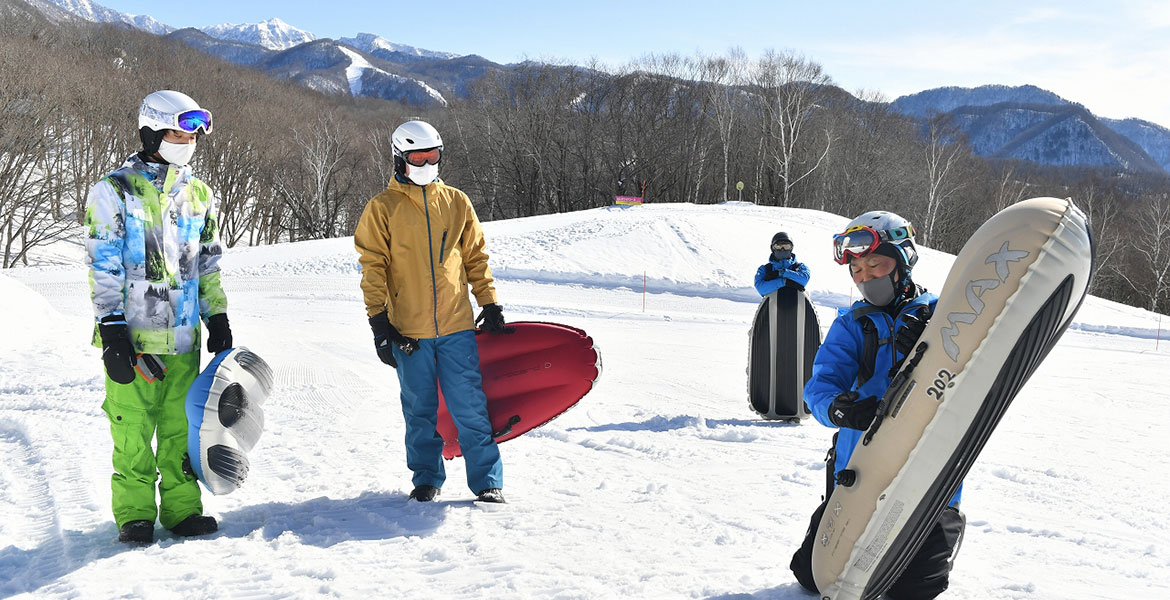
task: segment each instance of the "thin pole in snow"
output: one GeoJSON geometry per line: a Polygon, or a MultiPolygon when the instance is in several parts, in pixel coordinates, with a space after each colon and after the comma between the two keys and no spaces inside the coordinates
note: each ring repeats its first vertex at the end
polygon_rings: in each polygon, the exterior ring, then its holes
{"type": "Polygon", "coordinates": [[[647,290],[646,281],[646,271],[644,271],[644,275],[643,298],[643,311],[645,314],[646,304],[646,288],[647,290]]]}
{"type": "Polygon", "coordinates": [[[1160,343],[1161,323],[1161,314],[1159,314],[1158,319],[1158,327],[1156,337],[1156,343],[1155,350],[1158,351],[1160,343]]]}

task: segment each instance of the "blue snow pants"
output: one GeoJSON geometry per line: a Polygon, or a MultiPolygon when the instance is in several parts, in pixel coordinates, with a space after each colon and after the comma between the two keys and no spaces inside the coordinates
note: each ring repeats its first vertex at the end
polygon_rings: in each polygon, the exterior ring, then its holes
{"type": "Polygon", "coordinates": [[[441,488],[445,480],[442,452],[443,440],[437,432],[438,386],[442,386],[447,407],[458,430],[459,443],[465,460],[467,483],[473,494],[491,488],[502,488],[502,462],[492,431],[484,396],[474,331],[468,330],[437,338],[418,340],[419,349],[408,356],[396,347],[392,349],[398,364],[397,373],[400,383],[402,408],[405,421],[405,437],[408,468],[413,472],[413,484],[441,488]]]}

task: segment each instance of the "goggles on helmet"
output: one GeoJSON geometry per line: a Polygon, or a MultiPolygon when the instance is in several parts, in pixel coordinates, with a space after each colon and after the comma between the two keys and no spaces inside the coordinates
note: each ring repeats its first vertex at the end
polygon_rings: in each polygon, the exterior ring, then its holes
{"type": "Polygon", "coordinates": [[[442,151],[441,146],[424,150],[413,150],[403,153],[403,158],[407,164],[417,167],[421,167],[429,164],[434,165],[440,162],[442,151]]]}
{"type": "Polygon", "coordinates": [[[911,238],[915,233],[911,224],[902,227],[886,230],[876,230],[870,227],[862,226],[856,226],[834,236],[833,242],[834,252],[834,260],[839,264],[847,264],[851,257],[861,258],[873,252],[881,243],[886,242],[894,243],[902,240],[911,238]]]}
{"type": "Polygon", "coordinates": [[[195,133],[202,129],[204,134],[210,134],[213,128],[212,117],[211,112],[203,109],[194,109],[181,112],[174,116],[173,128],[189,133],[195,133]]]}
{"type": "Polygon", "coordinates": [[[771,245],[774,252],[779,251],[791,251],[793,248],[793,243],[790,241],[779,241],[771,245]]]}

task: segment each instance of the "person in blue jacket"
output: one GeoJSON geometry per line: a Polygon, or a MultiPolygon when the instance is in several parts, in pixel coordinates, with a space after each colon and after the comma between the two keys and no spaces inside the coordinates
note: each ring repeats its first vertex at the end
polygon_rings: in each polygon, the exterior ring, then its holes
{"type": "Polygon", "coordinates": [[[810,274],[809,269],[804,264],[797,261],[793,248],[793,243],[787,233],[779,232],[774,235],[771,244],[771,252],[768,262],[758,268],[755,278],[755,287],[761,296],[765,296],[785,286],[793,287],[803,291],[809,280],[810,274]]]}
{"type": "MultiPolygon", "coordinates": [[[[826,495],[821,505],[815,510],[803,543],[789,565],[800,585],[817,594],[811,563],[814,539],[823,512],[840,471],[845,468],[856,445],[875,418],[880,400],[891,383],[892,374],[917,342],[939,298],[913,282],[911,274],[918,257],[911,222],[887,211],[870,211],[851,221],[845,232],[834,236],[834,257],[837,264],[847,265],[863,299],[840,311],[815,357],[812,375],[804,390],[804,399],[817,422],[838,430],[828,457],[826,495]]],[[[947,589],[954,556],[966,522],[958,507],[962,489],[961,485],[916,555],[886,593],[889,598],[923,600],[934,598],[947,589]]]]}

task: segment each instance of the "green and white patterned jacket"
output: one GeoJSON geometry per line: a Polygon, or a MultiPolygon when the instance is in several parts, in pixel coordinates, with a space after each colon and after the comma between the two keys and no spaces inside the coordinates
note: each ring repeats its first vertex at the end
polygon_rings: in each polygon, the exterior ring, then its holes
{"type": "MultiPolygon", "coordinates": [[[[86,243],[92,300],[97,321],[111,315],[125,315],[133,345],[138,353],[161,354],[181,354],[199,350],[202,319],[227,311],[227,300],[221,285],[218,262],[222,254],[214,196],[208,186],[191,175],[190,168],[144,162],[134,154],[121,167],[99,181],[88,195],[85,225],[89,228],[86,243]]],[[[95,324],[94,345],[101,345],[95,324]]]]}

